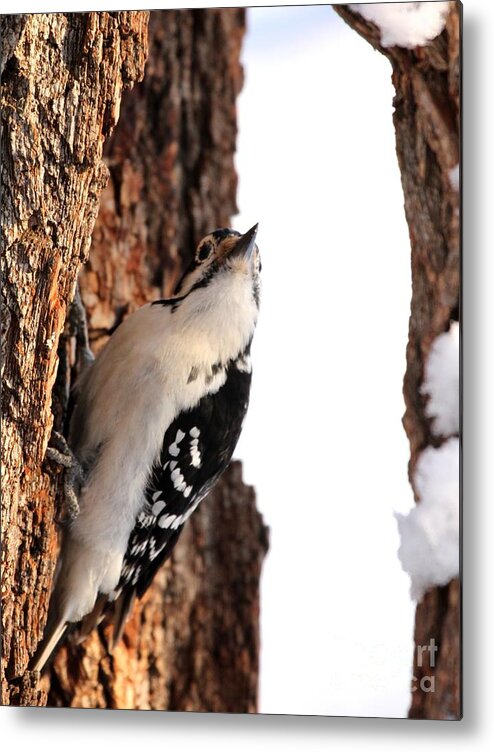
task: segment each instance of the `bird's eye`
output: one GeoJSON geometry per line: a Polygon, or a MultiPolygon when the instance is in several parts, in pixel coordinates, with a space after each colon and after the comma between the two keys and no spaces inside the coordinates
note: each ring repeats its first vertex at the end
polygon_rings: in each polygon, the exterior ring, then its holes
{"type": "Polygon", "coordinates": [[[196,255],[197,260],[201,263],[205,261],[211,255],[213,248],[212,242],[208,240],[201,243],[198,248],[196,255]]]}

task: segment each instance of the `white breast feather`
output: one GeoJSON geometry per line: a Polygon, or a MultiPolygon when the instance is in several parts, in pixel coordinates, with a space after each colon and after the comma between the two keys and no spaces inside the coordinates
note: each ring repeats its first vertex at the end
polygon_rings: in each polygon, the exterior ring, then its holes
{"type": "Polygon", "coordinates": [[[99,591],[109,593],[116,587],[129,536],[144,502],[144,491],[152,467],[159,456],[165,430],[181,411],[193,407],[205,394],[217,391],[224,384],[225,374],[221,370],[207,387],[200,377],[187,384],[191,367],[196,367],[200,373],[210,373],[213,364],[226,363],[244,350],[252,336],[258,311],[253,300],[250,278],[244,273],[219,274],[207,288],[197,289],[173,312],[170,306],[145,305],[125,320],[114,334],[81,383],[78,409],[70,441],[79,459],[84,462],[96,453],[94,464],[80,498],[80,513],[72,524],[65,549],[71,552],[69,561],[62,561],[59,585],[64,594],[66,620],[75,622],[91,609],[99,591]]]}

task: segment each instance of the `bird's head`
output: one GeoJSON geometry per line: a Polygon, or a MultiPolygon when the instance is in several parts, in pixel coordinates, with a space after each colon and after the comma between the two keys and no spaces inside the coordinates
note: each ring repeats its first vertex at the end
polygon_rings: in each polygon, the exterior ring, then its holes
{"type": "Polygon", "coordinates": [[[261,266],[259,251],[255,241],[258,227],[257,223],[243,235],[236,231],[228,228],[215,230],[202,239],[198,245],[193,259],[178,283],[174,291],[174,297],[181,298],[186,296],[198,289],[210,286],[214,287],[230,283],[234,284],[239,275],[251,285],[253,296],[258,306],[259,298],[259,278],[261,266]]]}
{"type": "Polygon", "coordinates": [[[198,245],[192,261],[175,288],[173,296],[167,299],[155,301],[153,305],[169,306],[171,313],[171,323],[182,336],[186,331],[192,332],[192,336],[202,341],[205,349],[209,346],[216,353],[215,360],[225,362],[248,346],[252,338],[257,320],[259,304],[261,262],[256,242],[257,224],[243,235],[231,229],[217,229],[202,239],[198,245]]]}

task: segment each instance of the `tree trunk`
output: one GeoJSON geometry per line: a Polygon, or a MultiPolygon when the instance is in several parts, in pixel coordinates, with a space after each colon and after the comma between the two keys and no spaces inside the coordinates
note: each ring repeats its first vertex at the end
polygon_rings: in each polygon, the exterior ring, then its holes
{"type": "MultiPolygon", "coordinates": [[[[420,389],[424,374],[424,366],[434,339],[449,328],[451,321],[459,319],[460,265],[459,193],[451,179],[451,170],[458,166],[460,155],[460,35],[461,7],[459,3],[452,3],[444,32],[427,45],[412,50],[381,45],[379,29],[345,6],[334,6],[347,23],[390,60],[393,70],[396,146],[401,173],[406,216],[410,231],[412,270],[412,297],[404,391],[406,410],[403,421],[410,443],[409,477],[413,487],[416,464],[420,454],[428,446],[438,447],[441,443],[432,433],[420,389]]],[[[414,652],[414,678],[410,717],[435,719],[460,718],[460,583],[456,578],[448,586],[431,589],[417,606],[415,628],[415,647],[428,645],[433,638],[437,647],[433,666],[417,648],[414,652]],[[431,693],[428,681],[421,687],[421,678],[434,675],[435,691],[431,693]]]]}
{"type": "Polygon", "coordinates": [[[108,176],[102,160],[102,146],[117,120],[122,92],[142,76],[147,44],[147,13],[48,14],[2,17],[2,250],[3,438],[2,559],[3,588],[2,697],[4,703],[42,704],[45,694],[38,692],[24,669],[42,631],[57,550],[52,487],[42,464],[52,426],[51,393],[57,370],[57,346],[80,265],[86,260],[101,191],[108,176]]]}
{"type": "MultiPolygon", "coordinates": [[[[4,646],[11,686],[5,685],[5,702],[80,707],[149,708],[182,710],[255,711],[257,702],[259,574],[267,543],[266,531],[256,510],[253,491],[242,483],[240,466],[235,462],[206,502],[188,524],[172,558],[133,613],[118,647],[109,656],[104,625],[79,646],[69,637],[38,687],[25,666],[42,632],[57,550],[54,495],[60,478],[51,479],[40,468],[51,429],[50,399],[57,369],[57,343],[81,260],[85,262],[103,181],[86,174],[90,165],[97,176],[111,176],[102,196],[86,267],[79,276],[82,297],[87,309],[93,350],[98,351],[125,315],[143,303],[168,293],[200,237],[215,227],[227,225],[235,207],[236,177],[233,164],[236,134],[235,98],[243,83],[239,55],[244,26],[244,11],[226,10],[151,12],[149,27],[149,54],[144,81],[123,96],[119,123],[105,147],[105,167],[101,159],[101,145],[118,118],[121,88],[142,76],[147,40],[147,13],[127,13],[12,17],[6,22],[11,46],[5,73],[10,83],[11,107],[19,100],[18,68],[21,51],[24,68],[36,53],[40,59],[59,53],[46,67],[61,90],[58,101],[52,91],[46,96],[58,117],[51,129],[39,101],[44,68],[33,66],[29,72],[33,132],[44,128],[38,158],[45,161],[58,148],[46,212],[50,243],[45,252],[47,259],[60,258],[49,277],[39,241],[31,251],[36,262],[23,284],[27,301],[10,306],[9,354],[19,352],[19,309],[23,317],[23,344],[32,356],[28,366],[25,353],[8,366],[9,410],[26,401],[21,432],[17,413],[11,417],[10,452],[5,454],[10,479],[21,478],[17,487],[12,479],[6,507],[10,520],[3,536],[9,570],[4,646]],[[67,176],[73,151],[68,132],[79,145],[71,190],[78,202],[67,196],[67,176]],[[37,53],[24,44],[25,28],[34,29],[37,53]],[[65,130],[60,127],[73,111],[87,113],[65,130]],[[52,39],[50,28],[72,30],[52,39]],[[25,372],[38,391],[25,389],[25,372]],[[70,71],[71,81],[60,83],[62,71],[70,71]],[[36,285],[38,289],[36,319],[32,302],[36,285]]],[[[73,341],[67,330],[59,346],[60,364],[54,393],[55,428],[63,425],[67,388],[74,369],[73,341]]],[[[5,280],[10,298],[19,287],[20,250],[8,237],[6,257],[11,273],[5,280]]],[[[34,193],[31,174],[16,168],[11,177],[13,204],[34,193]]],[[[6,135],[12,143],[15,131],[7,119],[6,135]]],[[[33,133],[26,133],[27,148],[32,151],[33,133]]]]}

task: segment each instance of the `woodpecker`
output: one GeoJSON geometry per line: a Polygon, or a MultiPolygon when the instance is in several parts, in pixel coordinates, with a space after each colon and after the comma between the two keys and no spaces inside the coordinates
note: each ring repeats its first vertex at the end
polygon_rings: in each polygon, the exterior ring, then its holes
{"type": "Polygon", "coordinates": [[[117,328],[102,351],[82,375],[75,388],[75,404],[67,442],[78,471],[71,474],[80,480],[77,496],[79,511],[64,533],[45,633],[31,664],[32,670],[41,670],[70,625],[77,624],[87,632],[111,611],[114,624],[113,643],[118,640],[135,597],[142,597],[159,568],[170,555],[185,524],[229,464],[240,434],[248,404],[251,379],[250,349],[258,316],[261,266],[255,226],[242,235],[232,229],[218,229],[201,240],[193,258],[170,298],[157,300],[138,309],[117,328]]]}

